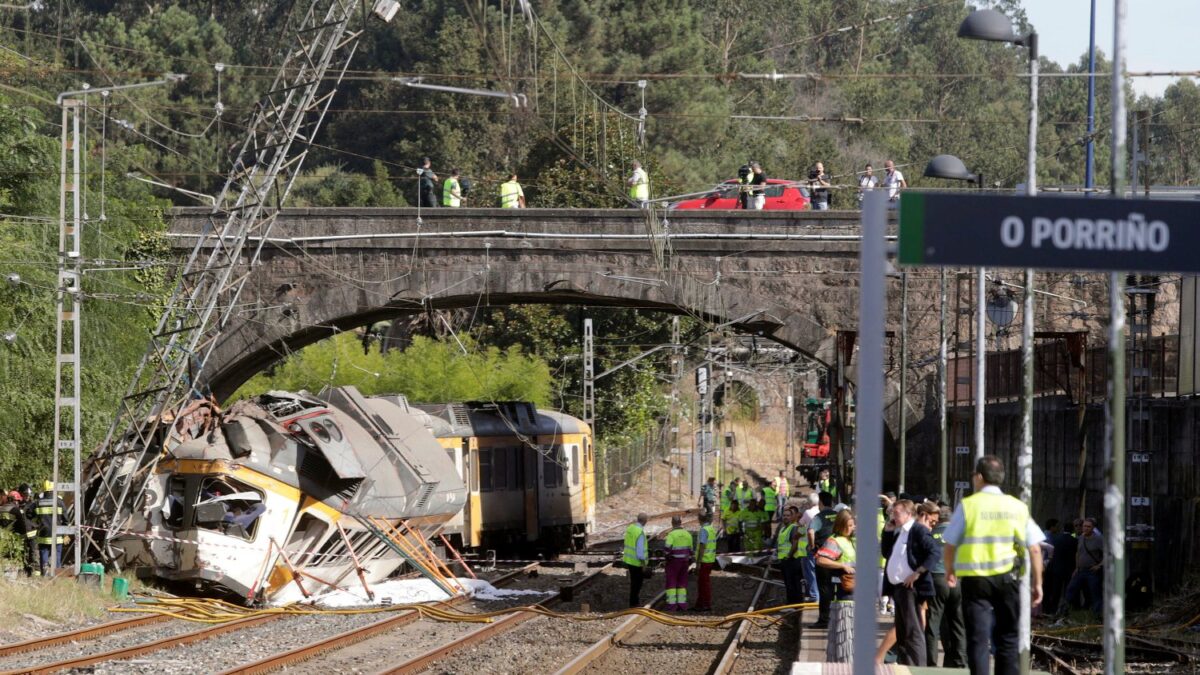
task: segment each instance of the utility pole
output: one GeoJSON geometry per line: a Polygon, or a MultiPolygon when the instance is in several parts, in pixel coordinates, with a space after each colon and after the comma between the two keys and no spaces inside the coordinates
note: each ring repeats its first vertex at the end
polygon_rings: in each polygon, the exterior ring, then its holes
{"type": "MultiPolygon", "coordinates": [[[[60,99],[62,119],[60,163],[59,241],[56,326],[55,390],[54,397],[54,447],[51,497],[56,506],[61,492],[70,492],[73,496],[74,527],[67,530],[61,529],[57,515],[51,518],[52,552],[50,556],[51,577],[60,565],[57,540],[64,535],[79,536],[83,508],[79,489],[81,468],[81,312],[82,308],[80,282],[82,275],[81,236],[82,225],[81,194],[83,190],[80,139],[80,116],[85,103],[77,98],[60,99]],[[71,481],[63,481],[62,450],[71,450],[71,481]],[[64,425],[66,415],[70,417],[70,424],[64,425]]],[[[74,573],[78,575],[82,558],[82,546],[77,544],[74,548],[74,573]]]]}
{"type": "MultiPolygon", "coordinates": [[[[682,373],[682,361],[680,345],[680,325],[678,316],[673,316],[671,327],[672,352],[671,357],[671,383],[669,427],[669,452],[672,470],[669,479],[669,501],[680,501],[682,494],[682,476],[678,474],[674,463],[680,456],[678,444],[680,400],[679,383],[682,373]]],[[[691,460],[688,469],[690,495],[695,497],[699,489],[698,482],[704,480],[700,475],[703,471],[691,460]]]]}
{"type": "MultiPolygon", "coordinates": [[[[591,318],[584,318],[583,327],[583,420],[591,430],[594,444],[598,436],[595,424],[594,391],[595,376],[594,365],[594,354],[593,323],[591,318]]],[[[607,452],[605,458],[604,482],[603,484],[606,496],[608,493],[608,481],[609,475],[607,458],[607,452]]]]}
{"type": "Polygon", "coordinates": [[[940,293],[939,316],[939,363],[938,367],[939,393],[938,403],[939,425],[939,493],[943,499],[949,499],[947,488],[949,458],[948,453],[947,398],[947,373],[948,367],[946,319],[947,292],[945,267],[941,267],[939,273],[940,293]]]}
{"type": "MultiPolygon", "coordinates": [[[[1111,272],[1109,295],[1110,322],[1108,340],[1109,379],[1105,442],[1105,460],[1106,488],[1104,496],[1106,555],[1104,559],[1103,650],[1105,675],[1117,675],[1124,672],[1125,659],[1124,638],[1125,532],[1126,479],[1125,472],[1125,349],[1123,293],[1121,272],[1111,272]]],[[[1123,198],[1126,185],[1125,161],[1126,149],[1126,111],[1124,85],[1126,0],[1114,0],[1114,38],[1111,92],[1111,196],[1116,199],[1123,198]]]]}
{"type": "Polygon", "coordinates": [[[900,337],[901,349],[899,412],[899,459],[898,492],[905,493],[906,465],[906,438],[907,420],[906,407],[908,356],[908,272],[904,269],[901,273],[901,333],[900,337]]]}

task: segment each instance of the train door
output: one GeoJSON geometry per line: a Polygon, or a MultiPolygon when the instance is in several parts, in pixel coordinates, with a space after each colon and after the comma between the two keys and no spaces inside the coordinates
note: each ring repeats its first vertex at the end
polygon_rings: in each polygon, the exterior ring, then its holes
{"type": "MultiPolygon", "coordinates": [[[[541,465],[538,447],[523,444],[523,455],[525,463],[524,482],[524,505],[526,540],[531,542],[537,540],[540,534],[539,521],[539,487],[542,482],[541,465]]],[[[531,440],[535,445],[538,441],[535,435],[531,440]]]]}
{"type": "Polygon", "coordinates": [[[480,493],[479,460],[479,450],[477,438],[473,436],[462,440],[463,455],[467,458],[465,467],[464,480],[468,488],[468,497],[467,504],[464,510],[464,541],[472,547],[480,547],[482,540],[482,506],[480,493]]]}
{"type": "Polygon", "coordinates": [[[569,447],[563,444],[561,437],[545,436],[545,443],[539,445],[540,451],[538,459],[539,473],[539,519],[542,527],[550,527],[569,524],[571,520],[571,480],[578,477],[577,473],[573,475],[570,459],[569,447]]]}

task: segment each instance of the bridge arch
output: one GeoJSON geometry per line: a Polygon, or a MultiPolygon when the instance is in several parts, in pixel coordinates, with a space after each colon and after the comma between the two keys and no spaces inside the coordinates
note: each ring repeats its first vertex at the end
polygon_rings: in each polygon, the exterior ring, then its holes
{"type": "MultiPolygon", "coordinates": [[[[431,310],[534,303],[635,307],[699,316],[708,322],[766,338],[826,365],[833,361],[836,329],[852,327],[857,297],[857,214],[837,213],[729,212],[669,213],[657,220],[638,210],[524,210],[515,214],[489,209],[351,209],[285,209],[280,212],[260,260],[246,275],[238,316],[227,325],[206,366],[203,378],[217,397],[223,399],[255,373],[293,351],[331,335],[401,315],[431,310]]],[[[169,236],[179,254],[191,249],[207,215],[200,209],[178,209],[169,236]]]]}

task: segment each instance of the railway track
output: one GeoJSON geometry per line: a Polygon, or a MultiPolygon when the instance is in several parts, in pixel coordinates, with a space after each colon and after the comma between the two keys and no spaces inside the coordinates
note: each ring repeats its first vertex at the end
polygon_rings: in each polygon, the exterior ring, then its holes
{"type": "MultiPolygon", "coordinates": [[[[115,621],[23,642],[0,646],[0,675],[53,673],[114,663],[210,640],[226,634],[243,631],[281,620],[288,614],[264,614],[204,627],[200,629],[176,633],[150,640],[129,642],[127,633],[146,628],[162,628],[166,625],[192,626],[192,624],[161,614],[154,614],[115,621]],[[84,653],[65,656],[55,655],[32,662],[25,656],[17,668],[10,657],[63,648],[79,651],[81,646],[84,653]],[[117,646],[103,643],[99,639],[116,635],[117,646]]],[[[532,564],[505,574],[493,581],[493,585],[502,585],[535,569],[538,565],[532,564]]],[[[398,625],[416,620],[420,615],[414,611],[407,611],[376,623],[394,622],[398,625]]],[[[469,598],[459,597],[447,602],[452,605],[464,603],[469,598]]],[[[324,649],[336,648],[334,640],[324,640],[330,644],[324,649]]]]}
{"type": "MultiPolygon", "coordinates": [[[[644,615],[632,615],[613,630],[596,641],[556,671],[556,675],[574,675],[586,672],[620,672],[653,671],[667,669],[724,674],[733,672],[746,648],[746,642],[752,627],[749,621],[743,620],[731,628],[723,630],[669,626],[656,623],[644,615]]],[[[714,597],[719,608],[716,614],[751,611],[762,606],[769,583],[765,575],[755,586],[753,594],[743,592],[736,601],[728,587],[723,594],[714,589],[714,597]]],[[[662,602],[666,593],[661,593],[644,607],[651,608],[662,602]]],[[[779,659],[772,644],[773,661],[771,671],[777,670],[779,659]]],[[[737,577],[725,577],[726,582],[739,583],[737,577]]]]}

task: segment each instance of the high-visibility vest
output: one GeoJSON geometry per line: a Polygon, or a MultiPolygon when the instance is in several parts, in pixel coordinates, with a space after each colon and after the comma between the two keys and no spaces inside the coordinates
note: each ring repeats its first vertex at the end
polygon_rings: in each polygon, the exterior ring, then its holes
{"type": "Polygon", "coordinates": [[[629,189],[629,195],[631,199],[638,201],[648,201],[649,197],[649,182],[647,173],[643,168],[634,169],[633,177],[634,182],[629,189]]]}
{"type": "Polygon", "coordinates": [[[838,559],[839,563],[854,565],[856,561],[856,553],[854,541],[849,538],[840,536],[833,536],[832,538],[838,545],[842,555],[838,559]]]}
{"type": "MultiPolygon", "coordinates": [[[[877,509],[877,541],[882,541],[882,538],[886,521],[883,508],[882,506],[877,509]]],[[[886,559],[881,552],[880,561],[881,568],[886,569],[886,559]]]]}
{"type": "Polygon", "coordinates": [[[714,563],[716,560],[716,547],[718,535],[716,529],[711,525],[705,525],[701,527],[701,531],[704,541],[701,541],[701,536],[697,536],[696,543],[696,556],[699,561],[703,563],[714,563]]]}
{"type": "Polygon", "coordinates": [[[835,498],[837,497],[837,489],[832,480],[833,479],[819,479],[817,485],[818,492],[827,492],[835,498]]]}
{"type": "Polygon", "coordinates": [[[443,183],[443,197],[442,202],[444,206],[458,208],[461,204],[460,197],[454,195],[457,194],[461,195],[460,184],[457,178],[451,177],[443,183]]]}
{"type": "Polygon", "coordinates": [[[737,490],[737,497],[741,507],[745,509],[753,497],[753,491],[748,487],[743,488],[739,487],[737,490]]]}
{"type": "Polygon", "coordinates": [[[690,532],[681,528],[677,528],[670,531],[665,539],[668,557],[678,559],[686,559],[691,556],[693,548],[693,539],[690,532]]]}
{"type": "Polygon", "coordinates": [[[777,508],[777,491],[773,488],[769,486],[763,488],[764,502],[764,511],[769,512],[774,512],[777,508]]]}
{"type": "Polygon", "coordinates": [[[644,537],[644,530],[641,525],[637,523],[633,523],[626,529],[624,537],[624,549],[623,560],[626,565],[634,567],[640,567],[644,565],[644,561],[638,557],[637,550],[639,539],[643,540],[643,550],[645,550],[644,537]]]}
{"type": "Polygon", "coordinates": [[[796,526],[794,523],[781,528],[777,536],[776,547],[776,555],[778,560],[785,560],[792,556],[792,548],[791,535],[796,526]]]}
{"type": "Polygon", "coordinates": [[[730,512],[723,520],[727,535],[733,535],[740,534],[742,530],[745,516],[745,511],[730,512]]]}
{"type": "MultiPolygon", "coordinates": [[[[837,562],[854,566],[856,561],[855,542],[850,538],[839,536],[830,537],[837,543],[842,555],[838,558],[837,562]]],[[[837,581],[839,588],[841,585],[841,577],[837,576],[837,581]]]]}
{"type": "Polygon", "coordinates": [[[723,514],[728,511],[731,501],[730,490],[733,488],[728,488],[720,491],[720,506],[723,514]]]}
{"type": "Polygon", "coordinates": [[[989,577],[1007,573],[1013,569],[1017,559],[1018,547],[1024,546],[1029,513],[1027,505],[1014,497],[1008,495],[979,492],[963,499],[962,504],[965,526],[962,540],[955,550],[955,574],[961,577],[989,577]]]}
{"type": "Polygon", "coordinates": [[[500,185],[500,199],[502,208],[520,208],[520,198],[523,194],[522,188],[518,182],[510,180],[500,185]]]}

